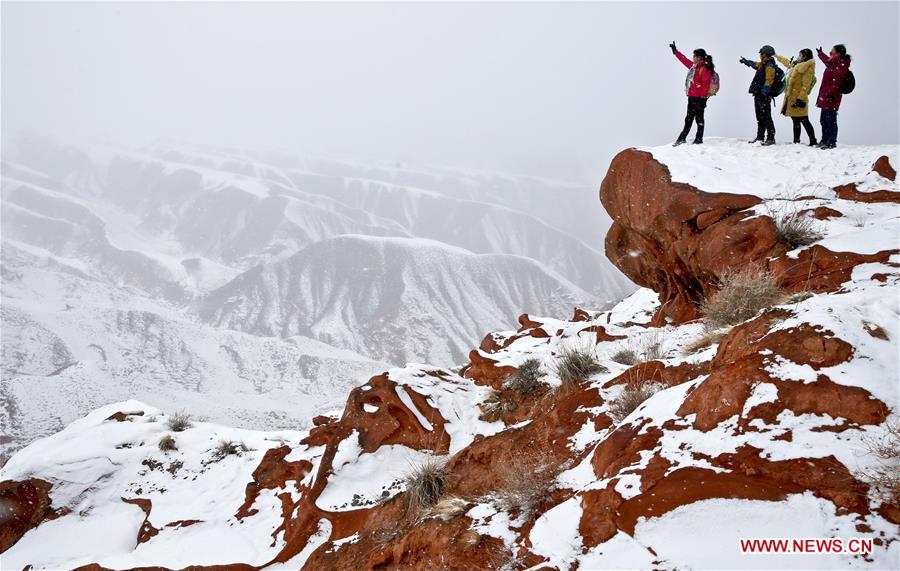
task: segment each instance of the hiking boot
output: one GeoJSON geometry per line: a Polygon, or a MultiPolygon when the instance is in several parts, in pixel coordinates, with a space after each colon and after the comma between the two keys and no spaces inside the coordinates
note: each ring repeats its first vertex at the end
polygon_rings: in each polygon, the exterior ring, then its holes
{"type": "Polygon", "coordinates": [[[748,143],[753,144],[758,142],[762,142],[764,140],[760,137],[755,138],[755,139],[748,141],[748,143]]]}
{"type": "Polygon", "coordinates": [[[674,147],[679,146],[686,143],[686,139],[678,139],[671,145],[674,147]]]}
{"type": "Polygon", "coordinates": [[[692,144],[696,145],[703,144],[703,142],[702,138],[696,138],[693,142],[692,144]]]}
{"type": "Polygon", "coordinates": [[[814,147],[818,146],[818,143],[816,139],[811,139],[809,145],[810,147],[814,147]]]}
{"type": "Polygon", "coordinates": [[[773,139],[767,139],[760,144],[763,146],[771,146],[776,144],[775,140],[773,139]]]}

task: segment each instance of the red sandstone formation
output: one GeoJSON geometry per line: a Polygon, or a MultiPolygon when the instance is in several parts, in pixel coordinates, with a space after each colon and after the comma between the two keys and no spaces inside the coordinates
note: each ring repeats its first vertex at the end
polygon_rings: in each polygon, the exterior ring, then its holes
{"type": "Polygon", "coordinates": [[[32,479],[27,481],[17,482],[7,480],[0,483],[0,553],[5,551],[14,544],[29,530],[37,526],[52,514],[49,492],[52,486],[48,482],[38,479],[32,479]]]}

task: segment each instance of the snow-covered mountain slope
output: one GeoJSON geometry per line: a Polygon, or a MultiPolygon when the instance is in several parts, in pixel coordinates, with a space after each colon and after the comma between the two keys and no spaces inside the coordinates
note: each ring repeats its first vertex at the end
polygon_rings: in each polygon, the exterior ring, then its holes
{"type": "Polygon", "coordinates": [[[383,238],[350,235],[321,241],[280,262],[254,268],[205,297],[200,307],[200,316],[209,324],[259,335],[280,336],[303,335],[394,363],[421,360],[449,366],[463,361],[474,339],[478,339],[485,329],[500,327],[524,309],[539,312],[565,312],[580,301],[592,297],[530,258],[504,255],[475,255],[468,251],[425,239],[383,238]]]}
{"type": "Polygon", "coordinates": [[[385,369],[387,364],[298,335],[281,339],[260,337],[204,325],[182,309],[94,279],[82,272],[75,261],[56,258],[47,252],[8,241],[3,246],[2,368],[3,378],[0,391],[4,405],[0,423],[5,439],[0,448],[0,457],[38,437],[55,432],[85,413],[110,402],[135,397],[169,411],[191,409],[196,415],[247,428],[266,429],[309,426],[310,418],[321,411],[340,406],[346,391],[361,379],[385,369]]]}
{"type": "Polygon", "coordinates": [[[420,364],[388,370],[351,390],[342,413],[316,419],[314,429],[294,434],[244,433],[204,424],[171,434],[154,408],[134,401],[110,406],[21,451],[8,463],[0,490],[13,522],[0,532],[5,561],[38,569],[68,568],[95,561],[107,567],[222,565],[288,569],[478,568],[547,569],[663,568],[668,569],[894,569],[900,557],[900,496],[873,475],[896,476],[897,462],[883,446],[900,419],[900,248],[898,226],[897,148],[842,148],[824,153],[783,146],[761,149],[727,141],[713,141],[704,149],[670,154],[669,149],[625,150],[614,160],[601,189],[602,201],[614,219],[606,251],[628,274],[650,284],[607,311],[578,311],[572,319],[524,316],[518,329],[489,333],[459,372],[420,364]],[[781,294],[747,318],[711,331],[710,316],[696,313],[692,296],[711,299],[729,273],[754,266],[768,273],[781,294]],[[838,553],[742,553],[740,539],[841,539],[838,553]],[[785,207],[807,216],[816,232],[814,242],[799,246],[779,237],[776,221],[785,207]],[[434,499],[406,478],[425,465],[441,479],[434,499]],[[244,440],[249,450],[220,459],[214,452],[219,439],[244,440]],[[601,365],[572,378],[572,350],[601,365]],[[790,181],[770,173],[780,163],[810,174],[790,181]],[[174,436],[178,451],[162,452],[156,444],[166,433],[174,436]],[[754,194],[734,191],[737,176],[747,188],[774,175],[754,194]],[[533,384],[522,379],[531,359],[539,364],[533,384]],[[780,182],[787,188],[776,196],[764,190],[780,182]],[[865,552],[852,552],[850,540],[862,540],[865,552]],[[794,195],[797,185],[815,191],[794,195]]]}
{"type": "MultiPolygon", "coordinates": [[[[515,318],[524,307],[571,311],[570,306],[617,299],[634,287],[593,248],[530,213],[494,204],[496,187],[530,208],[545,199],[527,197],[558,191],[573,199],[594,193],[560,183],[448,173],[409,176],[412,171],[290,155],[163,145],[137,151],[105,146],[78,148],[26,136],[14,147],[4,148],[2,171],[3,338],[2,391],[10,404],[0,410],[6,452],[53,431],[101,404],[133,397],[158,406],[185,401],[215,421],[255,428],[303,427],[313,411],[340,403],[350,381],[384,369],[384,361],[433,360],[453,365],[482,332],[515,318]],[[213,307],[209,292],[238,289],[251,275],[284,272],[282,261],[294,260],[291,275],[304,276],[318,287],[318,276],[353,264],[355,252],[333,246],[341,236],[392,238],[414,245],[421,233],[491,257],[493,270],[480,272],[471,307],[458,292],[475,284],[470,277],[430,264],[427,277],[443,285],[434,292],[456,292],[456,298],[431,304],[425,298],[432,290],[420,276],[418,295],[390,287],[393,278],[380,268],[381,277],[370,281],[335,274],[320,290],[294,284],[312,297],[286,302],[313,305],[316,313],[275,334],[233,321],[204,323],[195,311],[201,300],[205,312],[225,316],[227,307],[213,307]],[[417,300],[415,312],[397,305],[401,299],[417,300]],[[438,191],[405,183],[436,183],[438,191]],[[454,180],[467,190],[453,198],[454,180]],[[384,340],[387,334],[407,340],[399,343],[384,340]],[[305,260],[317,266],[298,267],[305,260]]],[[[366,261],[409,271],[422,249],[397,247],[366,261]]],[[[282,310],[261,304],[251,311],[270,316],[282,310]]],[[[461,252],[460,259],[481,259],[461,252]]]]}
{"type": "MultiPolygon", "coordinates": [[[[301,188],[317,189],[348,204],[397,222],[412,235],[432,239],[465,248],[476,253],[507,253],[535,258],[560,273],[584,289],[602,296],[623,291],[616,272],[611,265],[591,244],[575,238],[572,233],[574,221],[588,211],[581,202],[587,195],[593,200],[592,194],[565,187],[561,190],[548,187],[530,195],[542,197],[533,208],[537,212],[533,215],[522,210],[529,196],[523,191],[504,205],[496,201],[507,196],[489,183],[480,189],[480,194],[471,191],[456,195],[368,179],[330,179],[322,175],[311,175],[286,172],[301,188]],[[572,216],[571,221],[560,220],[555,227],[544,220],[555,218],[552,213],[567,210],[572,216]],[[552,197],[553,207],[549,205],[544,195],[552,197]]],[[[608,226],[609,220],[601,220],[601,227],[608,226]]]]}
{"type": "MultiPolygon", "coordinates": [[[[571,233],[595,199],[592,190],[530,179],[440,174],[411,176],[403,170],[377,168],[359,164],[298,157],[280,158],[282,166],[262,161],[258,153],[163,146],[137,152],[95,147],[85,151],[49,149],[46,143],[22,144],[21,161],[31,167],[48,170],[66,191],[110,204],[109,218],[131,217],[120,224],[106,220],[109,234],[115,227],[144,229],[144,235],[119,235],[122,247],[139,251],[150,235],[159,238],[148,254],[170,253],[182,259],[198,257],[239,269],[285,257],[319,240],[344,234],[425,237],[482,253],[502,253],[533,257],[590,292],[625,294],[630,288],[599,251],[571,233]]],[[[600,236],[608,220],[592,218],[593,235],[600,236]]],[[[4,170],[23,171],[14,164],[4,170]]]]}

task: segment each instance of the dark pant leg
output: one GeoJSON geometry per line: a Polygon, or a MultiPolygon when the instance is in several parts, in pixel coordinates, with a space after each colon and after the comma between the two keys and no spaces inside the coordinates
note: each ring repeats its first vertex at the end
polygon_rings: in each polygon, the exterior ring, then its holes
{"type": "Polygon", "coordinates": [[[833,109],[832,124],[832,128],[830,144],[835,145],[837,141],[839,125],[838,124],[838,111],[833,109]]]}
{"type": "Polygon", "coordinates": [[[822,129],[822,143],[829,144],[836,144],[837,132],[837,111],[830,109],[822,109],[820,117],[822,129]]]}
{"type": "Polygon", "coordinates": [[[761,104],[763,112],[763,121],[765,130],[767,135],[767,139],[774,140],[775,132],[774,122],[772,116],[772,104],[771,99],[767,96],[761,96],[762,103],[761,104]]]}
{"type": "Polygon", "coordinates": [[[793,143],[799,143],[800,141],[801,127],[801,123],[804,118],[798,117],[791,117],[792,121],[793,135],[793,143]]]}
{"type": "MultiPolygon", "coordinates": [[[[816,141],[816,137],[813,125],[810,121],[808,116],[804,116],[798,119],[802,120],[800,122],[804,128],[807,135],[811,143],[816,141]]],[[[795,132],[795,139],[799,139],[799,132],[795,132]]]]}
{"type": "Polygon", "coordinates": [[[761,140],[764,138],[765,130],[765,125],[764,118],[765,114],[764,107],[764,100],[767,99],[755,94],[754,99],[754,105],[757,123],[757,134],[756,139],[761,140]]]}
{"type": "Polygon", "coordinates": [[[705,108],[707,103],[707,99],[702,97],[697,97],[695,105],[695,115],[697,126],[695,141],[702,141],[705,127],[705,108]]]}
{"type": "Polygon", "coordinates": [[[693,101],[694,98],[688,98],[686,117],[685,116],[684,125],[682,132],[678,135],[678,140],[684,141],[689,133],[696,115],[696,110],[693,101]]]}

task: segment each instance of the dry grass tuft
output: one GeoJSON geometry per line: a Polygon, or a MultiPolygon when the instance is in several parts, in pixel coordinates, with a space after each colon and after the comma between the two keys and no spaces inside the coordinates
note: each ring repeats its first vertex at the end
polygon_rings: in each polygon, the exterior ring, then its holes
{"type": "Polygon", "coordinates": [[[444,497],[439,500],[430,508],[425,511],[424,518],[438,517],[444,521],[448,521],[466,512],[472,504],[461,498],[453,496],[444,497]]]}
{"type": "Polygon", "coordinates": [[[215,461],[221,460],[228,456],[239,456],[244,452],[248,451],[250,449],[242,442],[237,443],[229,440],[221,440],[214,450],[213,453],[213,457],[215,461]]]}
{"type": "Polygon", "coordinates": [[[534,452],[520,456],[508,464],[504,472],[498,475],[500,479],[500,483],[492,498],[497,507],[512,514],[516,514],[527,519],[549,498],[555,488],[558,475],[567,465],[562,465],[550,454],[545,452],[534,452]]]}
{"type": "Polygon", "coordinates": [[[701,304],[707,328],[713,330],[734,326],[755,317],[759,312],[770,307],[787,301],[788,295],[779,288],[771,274],[759,269],[752,268],[726,274],[720,280],[720,289],[701,304]]]}
{"type": "Polygon", "coordinates": [[[885,422],[885,434],[879,438],[869,438],[865,442],[868,453],[877,458],[877,466],[865,472],[862,477],[874,490],[879,497],[885,502],[892,505],[900,505],[900,419],[894,418],[885,422]]]}
{"type": "Polygon", "coordinates": [[[658,332],[655,331],[641,335],[636,335],[629,338],[624,346],[611,355],[611,360],[624,365],[630,366],[649,361],[662,359],[666,357],[666,353],[662,348],[662,340],[658,332]]]}
{"type": "Polygon", "coordinates": [[[637,352],[629,347],[625,347],[616,351],[611,355],[610,359],[615,362],[623,365],[632,366],[638,364],[639,360],[639,357],[637,352]]]}
{"type": "Polygon", "coordinates": [[[665,387],[658,383],[644,381],[642,382],[626,385],[621,393],[615,398],[610,401],[608,414],[616,424],[620,423],[644,402],[665,387]]]}
{"type": "Polygon", "coordinates": [[[169,417],[167,422],[168,428],[174,432],[181,432],[192,427],[191,416],[183,411],[180,411],[173,414],[169,417]]]}
{"type": "Polygon", "coordinates": [[[503,397],[500,393],[495,391],[479,406],[482,412],[480,419],[486,422],[495,422],[500,420],[508,414],[516,409],[517,405],[511,397],[503,397]]]}
{"type": "Polygon", "coordinates": [[[639,338],[640,346],[639,344],[641,354],[644,362],[649,361],[662,359],[666,357],[666,354],[662,347],[662,340],[658,332],[653,332],[652,334],[643,336],[639,338]]]}
{"type": "Polygon", "coordinates": [[[446,461],[442,459],[429,458],[420,464],[412,467],[411,471],[405,476],[404,480],[406,487],[406,505],[408,510],[423,511],[433,507],[445,496],[446,488],[446,461]]]}
{"type": "Polygon", "coordinates": [[[164,435],[159,441],[158,446],[161,451],[172,451],[177,450],[175,439],[170,435],[164,435]]]}
{"type": "Polygon", "coordinates": [[[810,245],[822,239],[824,235],[817,227],[816,220],[806,213],[792,212],[773,213],[772,217],[775,224],[777,239],[791,249],[810,245]]]}
{"type": "Polygon", "coordinates": [[[521,366],[504,382],[503,388],[516,391],[521,394],[530,394],[547,386],[541,380],[542,375],[541,368],[541,360],[534,358],[530,358],[523,362],[521,366]]]}
{"type": "Polygon", "coordinates": [[[593,345],[579,344],[564,346],[560,351],[555,363],[555,368],[563,386],[573,386],[582,385],[592,374],[605,372],[609,370],[599,362],[593,345]]]}

